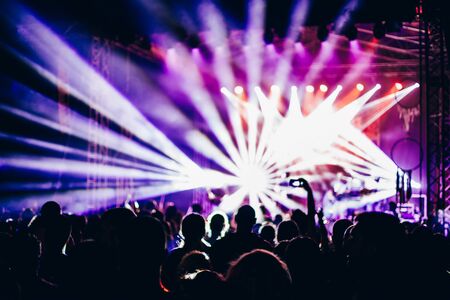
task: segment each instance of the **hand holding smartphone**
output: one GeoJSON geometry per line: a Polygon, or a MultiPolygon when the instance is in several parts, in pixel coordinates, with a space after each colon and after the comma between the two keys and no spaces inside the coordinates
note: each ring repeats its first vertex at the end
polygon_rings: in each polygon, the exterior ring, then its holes
{"type": "Polygon", "coordinates": [[[303,178],[298,178],[294,179],[290,179],[289,181],[289,185],[292,187],[298,187],[308,189],[310,189],[309,183],[303,178]]]}

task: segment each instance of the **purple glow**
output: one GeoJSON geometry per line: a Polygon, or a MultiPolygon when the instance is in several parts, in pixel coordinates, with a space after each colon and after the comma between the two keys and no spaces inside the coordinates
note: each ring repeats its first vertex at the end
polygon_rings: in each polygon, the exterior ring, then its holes
{"type": "MultiPolygon", "coordinates": [[[[78,177],[92,174],[109,178],[122,177],[144,181],[147,186],[137,186],[132,196],[136,199],[194,189],[231,188],[219,207],[227,212],[233,210],[247,199],[256,207],[262,203],[273,213],[280,211],[280,207],[303,208],[302,204],[289,198],[288,194],[303,197],[305,193],[279,186],[286,180],[286,172],[308,178],[313,184],[325,190],[336,177],[333,166],[339,166],[348,178],[355,178],[370,187],[380,191],[364,198],[361,202],[331,205],[327,213],[378,201],[395,193],[396,164],[362,131],[415,89],[417,85],[400,89],[396,94],[370,100],[381,87],[380,83],[362,95],[358,95],[338,107],[342,89],[355,86],[355,81],[370,65],[372,53],[363,51],[357,41],[349,42],[352,54],[358,53],[356,61],[345,76],[338,77],[341,84],[322,77],[331,63],[338,61],[339,36],[331,34],[329,40],[321,44],[311,66],[299,65],[307,70],[299,76],[292,62],[317,52],[307,44],[295,43],[290,39],[280,54],[273,43],[264,47],[261,34],[264,29],[265,0],[251,1],[248,27],[245,32],[237,31],[229,37],[225,20],[213,5],[206,4],[200,8],[205,44],[214,54],[214,60],[203,59],[200,48],[191,49],[181,43],[165,51],[164,72],[147,70],[138,65],[128,65],[124,58],[120,63],[120,69],[142,70],[133,74],[130,94],[138,94],[135,99],[120,90],[91,66],[74,50],[46,26],[30,15],[26,18],[24,40],[39,58],[34,59],[16,55],[47,80],[66,89],[67,93],[130,133],[131,138],[108,128],[100,128],[97,132],[101,138],[93,138],[89,128],[92,121],[73,110],[70,124],[59,124],[57,119],[58,107],[41,99],[33,101],[17,101],[16,108],[1,104],[0,110],[27,121],[127,155],[127,158],[109,157],[92,172],[89,162],[75,159],[58,159],[48,156],[11,156],[2,160],[2,164],[12,168],[37,171],[50,174],[61,173],[78,177]],[[306,95],[314,93],[316,84],[321,82],[337,87],[328,94],[306,95]],[[56,74],[60,66],[73,72],[74,81],[63,82],[56,74]],[[310,175],[322,166],[325,170],[319,174],[310,175]],[[38,104],[45,105],[45,112],[39,109],[38,104]],[[323,97],[323,101],[313,101],[323,97]]],[[[0,133],[0,137],[36,147],[81,157],[90,155],[87,151],[34,139],[0,133]]],[[[288,35],[295,38],[305,19],[308,1],[301,1],[293,14],[288,35]]],[[[98,190],[98,198],[112,200],[115,196],[114,188],[98,190]]],[[[77,191],[64,196],[86,197],[86,193],[77,191]]],[[[328,92],[329,86],[320,83],[319,90],[324,93],[328,92]]],[[[365,86],[358,82],[356,88],[362,92],[365,86]]]]}

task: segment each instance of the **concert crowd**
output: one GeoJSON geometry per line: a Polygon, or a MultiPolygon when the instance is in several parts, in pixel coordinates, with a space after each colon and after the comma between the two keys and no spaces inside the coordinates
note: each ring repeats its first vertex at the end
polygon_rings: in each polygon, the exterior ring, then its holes
{"type": "Polygon", "coordinates": [[[449,239],[425,224],[400,221],[396,216],[379,212],[364,212],[351,219],[341,219],[334,222],[328,231],[321,211],[316,211],[312,194],[309,189],[307,211],[294,210],[284,219],[279,215],[257,224],[254,207],[242,205],[231,218],[223,213],[214,212],[207,217],[202,216],[202,205],[194,204],[185,215],[173,204],[161,210],[154,201],[141,202],[139,209],[121,207],[107,210],[100,214],[76,215],[65,213],[57,202],[48,201],[36,212],[26,208],[17,216],[2,213],[0,225],[0,300],[55,299],[183,299],[248,299],[252,300],[305,299],[450,299],[450,254],[449,239]]]}

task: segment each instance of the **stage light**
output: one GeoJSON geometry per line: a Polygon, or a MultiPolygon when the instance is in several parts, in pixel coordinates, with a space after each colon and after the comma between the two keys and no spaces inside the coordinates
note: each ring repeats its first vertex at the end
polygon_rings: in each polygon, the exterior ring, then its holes
{"type": "Polygon", "coordinates": [[[382,22],[378,22],[374,24],[373,30],[373,34],[376,39],[380,39],[384,37],[386,33],[386,29],[384,24],[382,22]]]}
{"type": "Polygon", "coordinates": [[[402,90],[403,89],[403,85],[401,83],[397,82],[395,84],[395,88],[398,90],[402,90]]]}
{"type": "Polygon", "coordinates": [[[356,26],[354,25],[350,25],[346,30],[344,34],[348,39],[350,41],[356,40],[358,32],[356,26]]]}
{"type": "MultiPolygon", "coordinates": [[[[224,103],[229,111],[232,130],[221,119],[221,107],[200,74],[202,70],[191,57],[189,49],[181,49],[179,55],[181,60],[189,63],[190,72],[185,72],[184,67],[161,73],[161,80],[171,81],[174,77],[180,80],[175,88],[179,88],[205,121],[204,125],[209,127],[204,134],[195,127],[197,123],[193,123],[185,131],[175,132],[187,142],[189,153],[195,152],[201,155],[200,159],[211,159],[217,167],[228,172],[205,169],[195,163],[161,131],[148,122],[142,113],[126,99],[92,70],[83,67],[83,62],[70,52],[56,60],[52,51],[58,43],[35,30],[36,26],[29,27],[31,35],[23,37],[40,59],[53,70],[57,70],[56,62],[66,68],[76,70],[77,77],[95,79],[81,82],[74,81],[74,87],[69,90],[82,101],[110,119],[118,120],[118,124],[142,141],[158,150],[153,152],[129,138],[124,139],[114,132],[105,129],[105,137],[98,143],[114,150],[120,146],[134,157],[156,164],[155,170],[144,168],[132,161],[114,159],[92,171],[101,176],[134,178],[145,181],[145,186],[134,188],[133,192],[136,199],[152,197],[197,188],[237,187],[238,189],[224,196],[219,208],[228,212],[237,209],[246,199],[255,207],[262,203],[272,212],[279,205],[288,209],[304,208],[302,204],[286,197],[298,193],[297,189],[292,191],[280,185],[286,178],[281,174],[296,174],[324,165],[341,165],[345,172],[377,190],[382,190],[386,194],[371,194],[355,201],[336,201],[350,208],[380,200],[395,195],[395,172],[398,168],[391,159],[368,138],[360,128],[356,128],[352,121],[361,111],[367,113],[371,120],[377,119],[382,111],[368,102],[379,85],[338,111],[333,105],[343,87],[352,84],[347,79],[306,115],[302,115],[302,95],[296,87],[292,87],[288,114],[282,115],[257,85],[262,81],[263,53],[248,51],[249,64],[248,87],[254,88],[256,95],[253,102],[241,103],[237,94],[245,92],[236,86],[232,92],[224,87],[219,90],[231,101],[224,103]],[[93,101],[88,97],[91,89],[97,86],[115,101],[107,105],[93,101]],[[372,182],[375,176],[383,179],[380,184],[372,182]],[[245,103],[247,114],[240,114],[245,103]],[[154,181],[165,181],[160,185],[154,181]]],[[[5,159],[8,164],[17,168],[44,170],[50,173],[73,173],[85,176],[87,168],[86,162],[31,157],[24,160],[21,156],[5,159]]],[[[231,73],[221,78],[223,68],[231,70],[231,66],[218,64],[219,86],[233,87],[234,78],[231,73]]],[[[329,182],[328,171],[306,178],[315,184],[326,186],[329,182]]],[[[323,56],[320,61],[324,65],[331,52],[331,42],[322,44],[323,56]]],[[[393,105],[406,95],[410,87],[406,87],[389,99],[393,105]]],[[[116,199],[116,192],[112,188],[107,190],[108,195],[98,194],[98,199],[116,199]]],[[[285,91],[284,80],[274,80],[284,86],[270,88],[271,93],[285,91]]],[[[41,111],[20,115],[35,119],[41,111]]],[[[315,83],[315,73],[303,82],[315,83]]],[[[89,121],[83,121],[85,132],[89,133],[89,121]]],[[[314,93],[314,85],[307,85],[306,92],[314,93]]],[[[88,199],[88,195],[77,197],[75,193],[71,198],[88,199]]],[[[49,126],[49,120],[42,120],[42,124],[49,126]]],[[[69,134],[76,136],[79,132],[72,133],[68,127],[69,134]]],[[[56,75],[50,74],[56,83],[56,75]]],[[[49,149],[56,146],[45,144],[49,149]]],[[[228,57],[222,63],[229,63],[228,57]]]]}
{"type": "Polygon", "coordinates": [[[272,85],[270,89],[271,93],[278,94],[280,93],[280,87],[277,85],[272,85]]]}
{"type": "Polygon", "coordinates": [[[364,89],[364,85],[360,83],[359,82],[356,86],[356,89],[359,91],[363,91],[364,89]]]}
{"type": "Polygon", "coordinates": [[[314,91],[314,86],[310,85],[307,85],[306,87],[306,91],[309,93],[313,93],[314,91]]]}
{"type": "Polygon", "coordinates": [[[381,88],[381,86],[378,82],[375,86],[375,87],[377,90],[381,88]]]}
{"type": "Polygon", "coordinates": [[[257,165],[248,165],[242,167],[240,174],[238,176],[240,179],[240,185],[248,194],[264,192],[268,185],[268,177],[267,170],[257,165]]]}
{"type": "Polygon", "coordinates": [[[318,27],[317,32],[317,38],[322,42],[326,41],[327,40],[329,35],[329,31],[326,25],[322,25],[318,27]]]}
{"type": "Polygon", "coordinates": [[[235,94],[241,95],[245,92],[244,91],[243,87],[238,85],[238,87],[237,85],[234,89],[235,94]]]}
{"type": "Polygon", "coordinates": [[[328,88],[325,84],[321,84],[320,87],[320,91],[325,92],[329,91],[328,90],[328,88]]]}

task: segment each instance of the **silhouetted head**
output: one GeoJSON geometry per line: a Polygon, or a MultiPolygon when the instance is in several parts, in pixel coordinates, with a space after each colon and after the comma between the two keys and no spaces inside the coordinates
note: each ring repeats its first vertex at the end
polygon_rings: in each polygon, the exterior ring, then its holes
{"type": "Polygon", "coordinates": [[[274,219],[273,222],[276,226],[277,225],[280,224],[283,220],[283,218],[281,214],[277,214],[274,219]]]}
{"type": "Polygon", "coordinates": [[[103,214],[101,218],[102,222],[103,225],[109,228],[114,229],[126,225],[137,216],[136,215],[135,213],[129,209],[125,208],[113,208],[108,210],[103,214]]]}
{"type": "Polygon", "coordinates": [[[170,205],[169,204],[165,210],[165,217],[168,221],[169,220],[177,218],[178,213],[179,213],[177,208],[172,202],[170,205]]]}
{"type": "Polygon", "coordinates": [[[377,212],[366,212],[357,216],[355,220],[355,224],[350,233],[351,242],[348,250],[350,261],[355,263],[364,270],[374,267],[380,268],[390,262],[392,263],[399,254],[400,250],[400,246],[404,239],[404,231],[397,217],[388,214],[377,212]],[[370,263],[370,267],[366,266],[370,263]]]}
{"type": "Polygon", "coordinates": [[[300,235],[305,235],[307,232],[307,216],[304,212],[299,209],[294,209],[296,210],[292,211],[291,218],[297,225],[299,232],[300,235]]]}
{"type": "Polygon", "coordinates": [[[296,222],[295,222],[291,220],[285,220],[287,221],[283,221],[278,225],[277,230],[277,241],[280,242],[284,240],[290,240],[293,238],[297,237],[299,234],[298,226],[297,226],[296,222]]]}
{"type": "Polygon", "coordinates": [[[189,278],[185,278],[182,282],[182,287],[185,297],[182,299],[191,300],[208,300],[213,298],[218,300],[227,299],[225,281],[222,275],[213,271],[207,270],[202,270],[190,275],[189,278]]]}
{"type": "Polygon", "coordinates": [[[204,218],[200,215],[196,213],[191,213],[183,218],[181,226],[181,230],[182,234],[184,237],[186,242],[197,242],[201,240],[205,235],[205,222],[204,218]]]}
{"type": "Polygon", "coordinates": [[[259,230],[259,234],[261,238],[262,238],[268,242],[272,245],[274,244],[275,235],[276,235],[274,226],[271,224],[266,224],[262,226],[261,227],[259,230]]]}
{"type": "Polygon", "coordinates": [[[332,239],[334,246],[338,249],[342,248],[344,236],[344,234],[348,227],[349,227],[353,224],[350,220],[346,219],[340,219],[335,222],[333,226],[332,233],[332,239]]]}
{"type": "Polygon", "coordinates": [[[46,217],[56,217],[60,215],[61,215],[61,207],[57,202],[53,201],[48,201],[42,205],[40,212],[41,216],[46,217]]]}
{"type": "Polygon", "coordinates": [[[65,244],[67,241],[71,233],[71,224],[67,216],[61,215],[51,217],[39,216],[33,219],[29,226],[31,230],[42,243],[42,250],[43,254],[47,254],[52,253],[52,254],[61,253],[65,244]]]}
{"type": "Polygon", "coordinates": [[[270,252],[265,250],[257,249],[243,255],[233,262],[227,274],[227,280],[232,290],[232,296],[241,299],[256,299],[254,300],[268,299],[272,300],[277,299],[284,299],[288,296],[291,280],[287,267],[277,256],[270,252]]]}
{"type": "Polygon", "coordinates": [[[395,212],[397,208],[397,204],[395,202],[391,201],[390,201],[388,205],[389,205],[389,210],[393,212],[395,212]]]}
{"type": "Polygon", "coordinates": [[[109,245],[113,245],[119,237],[125,227],[129,225],[129,224],[136,216],[134,212],[126,208],[114,208],[108,210],[102,215],[101,219],[101,223],[104,234],[102,236],[109,245]]]}
{"type": "Polygon", "coordinates": [[[156,202],[153,200],[149,199],[146,199],[142,200],[138,200],[137,202],[141,211],[145,211],[150,212],[157,207],[156,202]]]}
{"type": "Polygon", "coordinates": [[[207,270],[211,269],[210,261],[208,255],[205,253],[200,251],[194,250],[184,255],[179,264],[178,269],[178,273],[181,277],[186,274],[190,274],[202,270],[207,270]]]}
{"type": "Polygon", "coordinates": [[[32,209],[30,208],[26,208],[21,212],[21,216],[20,217],[22,222],[26,225],[28,225],[34,216],[34,213],[32,209]]]}
{"type": "Polygon", "coordinates": [[[225,231],[229,228],[228,220],[225,214],[219,212],[215,212],[208,216],[208,221],[210,233],[208,233],[212,236],[217,236],[219,237],[223,235],[223,231],[225,231]]]}
{"type": "Polygon", "coordinates": [[[203,208],[201,204],[199,203],[196,203],[192,204],[191,208],[193,213],[195,213],[202,214],[203,212],[203,208]]]}
{"type": "Polygon", "coordinates": [[[253,226],[256,222],[255,211],[250,205],[244,205],[239,208],[236,215],[235,216],[235,220],[237,227],[237,231],[240,232],[251,232],[253,226]]]}

